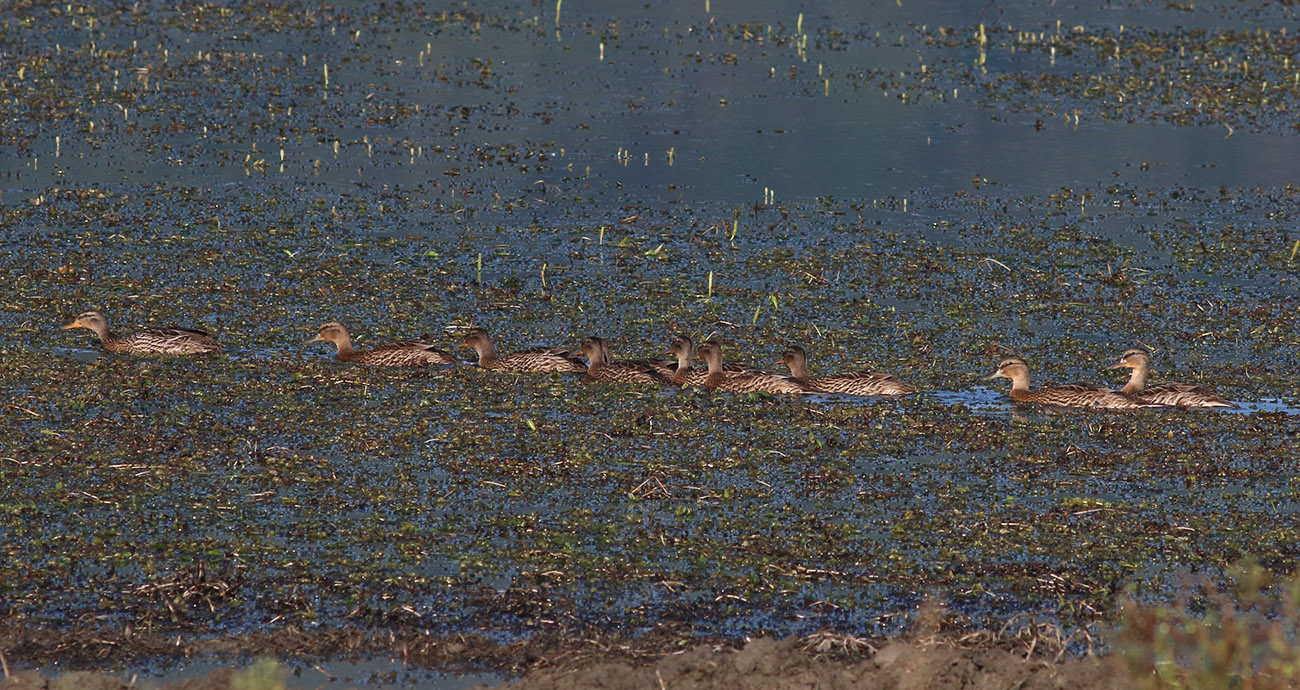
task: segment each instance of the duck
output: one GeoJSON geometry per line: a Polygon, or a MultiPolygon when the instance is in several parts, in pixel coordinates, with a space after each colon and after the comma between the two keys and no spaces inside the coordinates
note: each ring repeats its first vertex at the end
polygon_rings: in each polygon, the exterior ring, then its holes
{"type": "MultiPolygon", "coordinates": [[[[657,361],[650,363],[657,371],[669,379],[672,384],[677,386],[688,385],[703,388],[708,372],[691,368],[691,362],[696,354],[696,348],[692,339],[686,335],[677,335],[666,354],[675,359],[667,361],[657,361]]],[[[733,372],[746,371],[750,368],[730,363],[724,363],[723,367],[724,371],[733,372]]]]}
{"type": "Polygon", "coordinates": [[[1120,391],[1144,401],[1183,408],[1196,407],[1236,407],[1236,405],[1211,392],[1193,384],[1173,382],[1165,382],[1149,386],[1145,385],[1150,369],[1150,353],[1142,348],[1132,348],[1125,351],[1117,362],[1107,367],[1107,370],[1126,368],[1132,369],[1130,379],[1120,391]]]}
{"type": "Polygon", "coordinates": [[[92,310],[82,313],[62,326],[63,330],[83,328],[93,331],[97,336],[106,350],[131,354],[196,355],[212,354],[221,352],[221,347],[209,333],[200,330],[175,327],[147,329],[121,337],[111,331],[104,313],[92,310]]]}
{"type": "Polygon", "coordinates": [[[765,371],[752,369],[737,371],[724,370],[720,345],[716,341],[708,340],[699,346],[695,358],[704,360],[708,366],[708,372],[704,384],[707,388],[736,392],[763,392],[796,395],[825,392],[805,382],[787,376],[765,371]]]}
{"type": "Polygon", "coordinates": [[[515,352],[503,357],[498,355],[492,340],[485,329],[473,328],[466,334],[462,343],[458,346],[473,349],[478,357],[478,365],[481,369],[526,372],[586,372],[588,367],[580,359],[581,355],[570,350],[552,347],[536,347],[515,352]]]}
{"type": "Polygon", "coordinates": [[[1037,390],[1029,390],[1030,379],[1028,364],[1020,357],[1011,357],[1002,361],[995,372],[984,379],[1005,378],[1012,380],[1010,396],[1014,401],[1066,407],[1117,409],[1130,409],[1148,407],[1164,407],[1160,404],[1147,402],[1125,393],[1093,385],[1080,383],[1065,384],[1037,390]]]}
{"type": "Polygon", "coordinates": [[[610,349],[607,342],[601,338],[593,336],[584,339],[580,347],[581,354],[588,359],[589,364],[587,374],[594,380],[603,382],[620,383],[655,384],[664,385],[670,383],[670,379],[645,361],[618,361],[612,360],[610,349]]]}
{"type": "Polygon", "coordinates": [[[787,347],[782,356],[774,365],[786,365],[793,377],[825,392],[869,396],[899,396],[917,393],[917,388],[887,373],[864,371],[857,371],[816,378],[810,378],[807,369],[807,356],[802,346],[792,345],[787,347]]]}
{"type": "Polygon", "coordinates": [[[319,326],[316,336],[307,341],[305,345],[323,341],[334,343],[337,348],[336,360],[367,365],[386,366],[420,366],[430,364],[461,364],[462,362],[451,354],[430,344],[416,341],[402,341],[381,345],[367,351],[358,351],[353,348],[351,337],[346,327],[338,321],[329,321],[319,326]]]}

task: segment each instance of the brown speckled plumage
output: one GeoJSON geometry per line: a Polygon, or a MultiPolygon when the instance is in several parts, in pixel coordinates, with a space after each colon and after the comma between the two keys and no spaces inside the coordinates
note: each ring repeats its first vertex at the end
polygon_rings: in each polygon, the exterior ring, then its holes
{"type": "Polygon", "coordinates": [[[592,379],[603,382],[663,385],[670,383],[670,379],[645,362],[625,361],[612,361],[609,347],[606,341],[597,337],[588,337],[583,340],[580,351],[589,361],[588,373],[592,379]]]}
{"type": "Polygon", "coordinates": [[[1150,371],[1150,355],[1144,348],[1133,348],[1124,352],[1118,361],[1106,369],[1131,368],[1132,372],[1129,380],[1120,391],[1144,401],[1178,407],[1236,407],[1233,403],[1226,401],[1221,397],[1194,384],[1167,382],[1146,386],[1146,380],[1150,371]]]}
{"type": "Polygon", "coordinates": [[[174,327],[147,329],[121,337],[110,330],[105,316],[99,311],[87,311],[79,315],[70,322],[62,326],[63,330],[85,328],[96,333],[105,349],[110,351],[137,354],[192,355],[218,353],[222,348],[209,333],[198,330],[174,327]]]}
{"type": "Polygon", "coordinates": [[[323,341],[334,343],[337,347],[336,359],[365,365],[384,366],[418,366],[430,364],[458,364],[463,363],[449,353],[427,343],[408,341],[403,341],[381,345],[367,351],[357,351],[353,347],[349,332],[340,322],[332,321],[321,325],[316,336],[308,341],[307,344],[323,341]]]}
{"type": "Polygon", "coordinates": [[[580,360],[580,354],[569,350],[551,347],[540,347],[527,349],[515,352],[503,357],[497,354],[493,343],[487,332],[481,328],[475,328],[467,333],[460,347],[472,348],[478,354],[478,364],[482,369],[527,372],[586,372],[588,367],[580,360]]]}
{"type": "Polygon", "coordinates": [[[700,345],[696,356],[708,364],[708,372],[704,383],[707,388],[736,392],[763,392],[794,395],[823,392],[808,384],[791,377],[758,370],[728,371],[724,369],[720,345],[714,341],[710,340],[700,345]]]}
{"type": "Polygon", "coordinates": [[[1118,409],[1130,409],[1144,407],[1161,407],[1161,405],[1143,401],[1121,392],[1093,385],[1080,383],[1064,384],[1038,390],[1029,390],[1030,379],[1028,366],[1022,359],[1013,357],[1003,360],[996,371],[985,379],[1008,378],[1013,382],[1009,395],[1015,401],[1067,407],[1118,409]]]}
{"type": "Polygon", "coordinates": [[[807,368],[807,357],[805,352],[800,346],[788,346],[777,364],[785,364],[789,369],[793,378],[798,379],[819,390],[831,393],[871,396],[897,396],[915,393],[917,388],[886,373],[863,371],[857,371],[814,378],[809,376],[807,368]]]}

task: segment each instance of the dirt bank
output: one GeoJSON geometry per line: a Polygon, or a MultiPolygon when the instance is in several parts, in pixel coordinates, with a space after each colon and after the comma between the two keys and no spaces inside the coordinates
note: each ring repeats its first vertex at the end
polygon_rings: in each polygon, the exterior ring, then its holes
{"type": "Polygon", "coordinates": [[[584,667],[535,670],[514,683],[499,685],[516,690],[582,689],[621,690],[662,687],[672,690],[739,689],[753,690],[780,689],[925,689],[1008,688],[1037,689],[1058,688],[1091,689],[1132,687],[1126,676],[1107,662],[1094,657],[1056,662],[1032,658],[1028,660],[1001,649],[966,650],[947,645],[922,645],[905,642],[893,642],[859,660],[827,659],[807,649],[795,639],[779,641],[761,637],[736,650],[703,645],[641,665],[618,661],[595,663],[584,667]]]}
{"type": "MultiPolygon", "coordinates": [[[[518,679],[498,686],[515,690],[629,690],[645,688],[679,690],[737,689],[752,690],[780,689],[935,690],[995,688],[1100,690],[1132,687],[1131,678],[1108,661],[1094,657],[1054,660],[1019,655],[1000,648],[964,649],[947,644],[927,644],[899,641],[889,643],[873,653],[863,648],[850,656],[828,657],[807,640],[759,638],[739,649],[701,644],[681,652],[639,660],[616,648],[597,654],[579,650],[556,651],[551,666],[535,668],[518,679]]],[[[9,690],[113,690],[153,686],[167,690],[224,690],[228,688],[282,688],[288,669],[263,664],[244,669],[220,669],[200,678],[170,683],[145,681],[133,686],[115,674],[77,672],[49,678],[32,671],[12,675],[0,688],[9,690]]]]}

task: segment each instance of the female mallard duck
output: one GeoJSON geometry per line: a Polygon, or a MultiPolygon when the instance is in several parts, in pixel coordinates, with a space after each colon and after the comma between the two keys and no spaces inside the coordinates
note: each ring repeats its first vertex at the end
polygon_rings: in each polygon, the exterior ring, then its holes
{"type": "Polygon", "coordinates": [[[487,332],[481,328],[474,328],[467,333],[460,347],[472,348],[478,354],[478,366],[484,369],[529,372],[587,372],[587,366],[583,364],[578,353],[559,348],[541,347],[518,351],[503,357],[497,355],[494,345],[487,332]]]}
{"type": "Polygon", "coordinates": [[[581,344],[580,351],[589,361],[588,373],[591,378],[597,381],[617,383],[666,384],[671,380],[645,362],[627,361],[612,361],[609,347],[604,339],[596,337],[586,337],[581,344]]]}
{"type": "Polygon", "coordinates": [[[800,346],[789,346],[775,365],[787,365],[793,378],[803,381],[820,390],[832,393],[871,396],[900,396],[917,392],[917,388],[886,373],[863,371],[858,371],[815,378],[809,377],[807,369],[807,357],[805,352],[800,346]]]}
{"type": "Polygon", "coordinates": [[[728,371],[724,369],[720,345],[711,339],[699,346],[696,357],[705,361],[708,366],[708,373],[703,384],[709,388],[737,392],[764,392],[780,394],[804,394],[825,392],[807,383],[787,376],[759,370],[728,371]]]}
{"type": "Polygon", "coordinates": [[[1133,348],[1125,351],[1117,362],[1107,367],[1108,370],[1124,368],[1133,369],[1130,379],[1120,391],[1144,401],[1165,405],[1181,407],[1235,407],[1234,404],[1194,384],[1166,382],[1150,386],[1144,386],[1150,370],[1150,356],[1147,350],[1140,348],[1133,348]]]}
{"type": "Polygon", "coordinates": [[[1088,384],[1076,383],[1059,385],[1034,391],[1029,389],[1030,378],[1028,366],[1023,359],[1015,357],[1002,360],[996,372],[984,378],[988,380],[999,377],[1011,379],[1010,397],[1016,402],[1029,402],[1066,407],[1104,408],[1111,409],[1129,409],[1143,407],[1161,407],[1159,404],[1146,402],[1121,392],[1088,384]]]}
{"type": "Polygon", "coordinates": [[[189,355],[218,353],[222,349],[210,334],[199,330],[171,327],[144,330],[121,337],[109,330],[106,318],[100,311],[87,311],[79,315],[70,322],[62,326],[64,330],[86,328],[97,334],[105,349],[110,351],[137,354],[189,355]]]}
{"type": "MultiPolygon", "coordinates": [[[[675,361],[667,361],[651,362],[652,366],[661,374],[668,378],[673,386],[689,385],[699,387],[704,387],[708,372],[691,368],[691,360],[696,356],[696,348],[691,337],[684,335],[678,335],[675,339],[666,354],[675,358],[675,361]]],[[[724,363],[723,368],[725,372],[736,372],[749,370],[748,368],[729,363],[724,363]]]]}
{"type": "Polygon", "coordinates": [[[389,366],[419,366],[429,364],[459,364],[463,362],[449,353],[427,343],[411,341],[402,341],[381,345],[366,351],[356,351],[353,347],[349,332],[340,322],[332,321],[321,325],[316,336],[307,341],[307,345],[323,341],[334,343],[337,347],[336,359],[366,365],[389,366]]]}

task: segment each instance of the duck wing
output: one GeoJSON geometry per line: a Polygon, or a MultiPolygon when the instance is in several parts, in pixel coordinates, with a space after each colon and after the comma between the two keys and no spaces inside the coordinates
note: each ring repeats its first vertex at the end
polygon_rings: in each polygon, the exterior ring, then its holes
{"type": "Polygon", "coordinates": [[[421,341],[399,341],[394,343],[378,346],[374,351],[387,350],[408,350],[415,353],[423,353],[428,363],[453,364],[461,364],[465,363],[453,354],[439,348],[432,344],[421,341]]]}
{"type": "Polygon", "coordinates": [[[808,382],[788,376],[758,370],[725,371],[718,388],[735,392],[766,392],[776,394],[800,395],[827,392],[808,382]]]}
{"type": "Polygon", "coordinates": [[[1035,392],[1038,396],[1040,402],[1062,406],[1117,409],[1128,409],[1148,407],[1163,407],[1164,405],[1146,400],[1112,389],[1091,384],[1077,382],[1058,385],[1035,392]]]}
{"type": "Polygon", "coordinates": [[[588,366],[582,361],[580,353],[557,347],[536,347],[517,351],[496,361],[494,368],[520,371],[543,372],[585,372],[588,366]]]}
{"type": "Polygon", "coordinates": [[[857,395],[905,395],[917,392],[917,388],[887,373],[861,370],[811,379],[810,384],[828,392],[857,395]]]}
{"type": "Polygon", "coordinates": [[[164,327],[143,330],[130,335],[120,341],[119,347],[125,350],[146,353],[173,354],[203,354],[220,352],[220,346],[209,333],[196,329],[173,327],[164,327]]]}
{"type": "Polygon", "coordinates": [[[646,364],[644,360],[621,360],[607,363],[597,369],[593,378],[598,381],[618,383],[628,383],[669,385],[673,383],[670,377],[664,375],[653,367],[646,364]]]}
{"type": "Polygon", "coordinates": [[[1139,396],[1141,399],[1165,405],[1181,407],[1236,407],[1234,404],[1198,385],[1178,382],[1164,382],[1146,387],[1139,396]]]}

